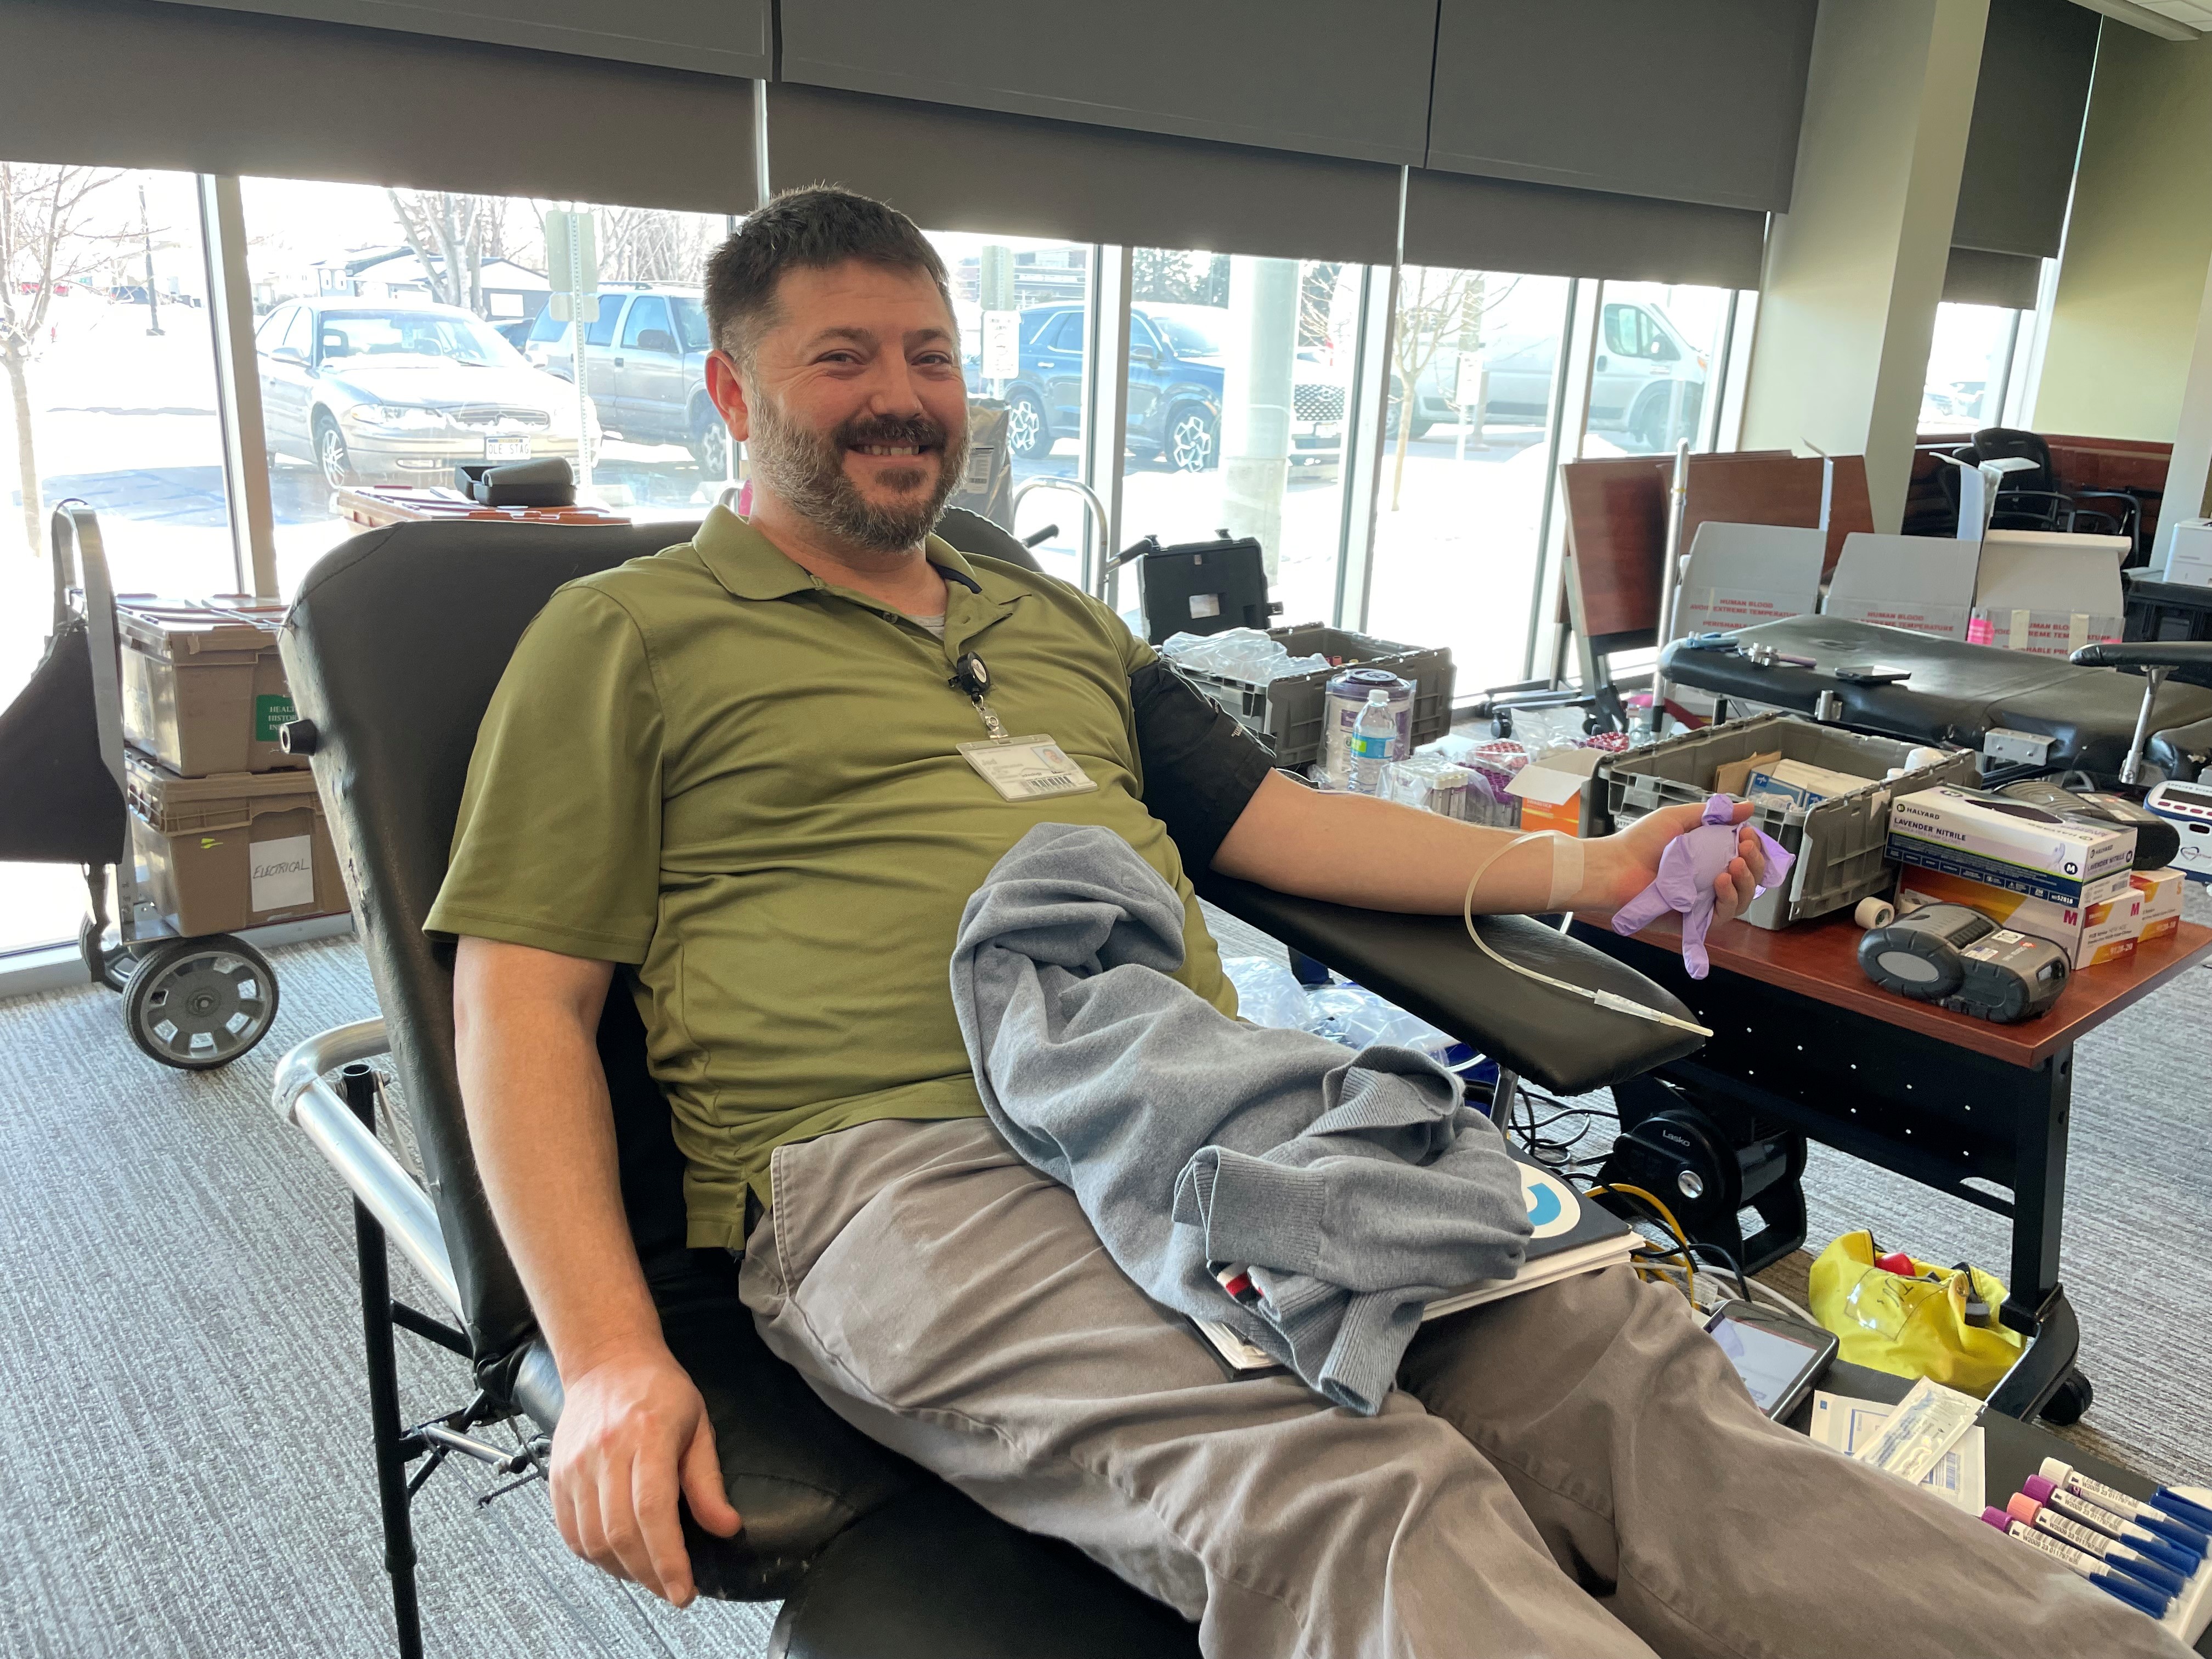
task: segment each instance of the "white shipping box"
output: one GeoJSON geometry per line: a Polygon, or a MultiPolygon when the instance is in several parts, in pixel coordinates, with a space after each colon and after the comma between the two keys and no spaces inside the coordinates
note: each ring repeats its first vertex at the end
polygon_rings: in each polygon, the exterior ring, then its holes
{"type": "Polygon", "coordinates": [[[1697,527],[1676,611],[1674,638],[1709,631],[1729,630],[1778,619],[1811,614],[1815,611],[1827,532],[1820,529],[1711,521],[1697,527]]]}
{"type": "Polygon", "coordinates": [[[1966,638],[1981,545],[1972,540],[1855,532],[1847,536],[1822,609],[1825,614],[1955,640],[1966,638]]]}
{"type": "Polygon", "coordinates": [[[2119,639],[2124,629],[2124,597],[2119,570],[2130,544],[2124,537],[1993,530],[1983,543],[1968,641],[2060,658],[2094,641],[2119,639]]]}

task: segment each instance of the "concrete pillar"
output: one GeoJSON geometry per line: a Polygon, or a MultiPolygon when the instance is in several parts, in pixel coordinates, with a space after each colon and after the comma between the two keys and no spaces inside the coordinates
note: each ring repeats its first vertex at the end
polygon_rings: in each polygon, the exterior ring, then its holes
{"type": "Polygon", "coordinates": [[[1221,439],[1224,524],[1233,535],[1250,535],[1260,540],[1270,582],[1279,575],[1285,494],[1287,484],[1300,271],[1298,260],[1237,256],[1231,260],[1229,337],[1221,439]]]}
{"type": "Polygon", "coordinates": [[[2203,208],[2212,198],[2212,39],[2176,42],[2108,23],[2102,33],[2031,424],[2045,432],[2173,442],[2160,519],[2164,526],[2203,514],[2212,463],[2212,217],[2203,208]]]}
{"type": "Polygon", "coordinates": [[[1941,295],[1988,15],[1988,0],[1820,0],[1790,212],[1776,217],[1770,232],[1742,424],[1741,447],[1865,454],[1875,528],[1894,533],[1900,525],[1936,308],[1941,295]]]}

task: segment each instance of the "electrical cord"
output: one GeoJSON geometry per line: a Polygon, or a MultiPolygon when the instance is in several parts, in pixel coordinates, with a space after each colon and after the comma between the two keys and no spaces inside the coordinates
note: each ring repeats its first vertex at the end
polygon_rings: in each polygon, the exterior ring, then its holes
{"type": "Polygon", "coordinates": [[[1473,905],[1476,887],[1489,866],[1505,853],[1525,842],[1553,838],[1558,832],[1537,831],[1518,836],[1492,851],[1478,864],[1468,884],[1463,898],[1462,918],[1467,933],[1476,946],[1499,965],[1517,975],[1610,1011],[1688,1031],[1709,1040],[1714,1034],[1711,1030],[1615,994],[1572,983],[1513,962],[1493,949],[1483,939],[1474,925],[1473,905]]]}
{"type": "Polygon", "coordinates": [[[1584,1192],[1583,1197],[1593,1199],[1607,1193],[1619,1194],[1648,1205],[1655,1212],[1680,1249],[1660,1254],[1683,1254],[1687,1269],[1691,1295],[1694,1301],[1696,1277],[1694,1256],[1688,1255],[1689,1241],[1686,1234],[1663,1200],[1643,1188],[1622,1183],[1594,1185],[1584,1192]]]}

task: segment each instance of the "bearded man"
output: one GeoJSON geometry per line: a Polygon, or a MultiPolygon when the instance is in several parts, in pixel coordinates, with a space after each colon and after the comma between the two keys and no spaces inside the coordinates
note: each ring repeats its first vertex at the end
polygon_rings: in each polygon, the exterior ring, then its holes
{"type": "MultiPolygon", "coordinates": [[[[1446,914],[1510,834],[1297,783],[1089,595],[1005,562],[962,556],[929,532],[961,474],[968,409],[945,266],[908,220],[867,198],[826,187],[785,193],[750,216],[709,267],[710,394],[752,459],[751,516],[713,510],[691,541],[562,588],[522,640],[484,720],[431,932],[457,939],[456,1010],[465,1103],[486,1192],[562,1373],[551,1492],[561,1534],[576,1553],[681,1605],[695,1595],[677,1506],[719,1534],[737,1530],[700,1394],[667,1350],[626,1228],[595,1028],[617,964],[629,966],[685,1163],[689,1243],[743,1253],[742,1293],[766,1340],[841,1414],[1021,1526],[1060,1535],[1194,1621],[1212,1659],[1411,1656],[1925,1656],[2013,1651],[2179,1656],[2153,1623],[1978,1522],[1767,1422],[1674,1293],[1619,1267],[1540,1288],[1425,1327],[1376,1416],[1334,1409],[1287,1373],[1230,1380],[1201,1337],[1122,1276],[1068,1191],[1024,1165],[989,1126],[956,1021],[947,969],[963,904],[1003,854],[1039,822],[1101,825],[1122,837],[1183,900],[1186,953],[1176,979],[1227,1012],[1236,1005],[1185,872],[1194,866],[1351,906],[1446,914]],[[1001,792],[991,773],[1000,742],[1048,744],[1073,766],[1042,793],[1001,792]]],[[[1613,909],[1649,884],[1668,842],[1700,821],[1692,805],[1584,846],[1573,908],[1613,909]]],[[[1480,908],[1524,912],[1555,903],[1549,849],[1526,844],[1481,877],[1480,908]]],[[[1761,871],[1750,834],[1713,887],[1719,921],[1738,912],[1761,871]]]]}

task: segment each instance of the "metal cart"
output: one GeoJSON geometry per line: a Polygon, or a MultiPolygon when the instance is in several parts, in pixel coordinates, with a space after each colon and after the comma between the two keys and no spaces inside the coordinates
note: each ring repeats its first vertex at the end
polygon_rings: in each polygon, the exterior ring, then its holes
{"type": "Polygon", "coordinates": [[[120,650],[113,589],[94,512],[80,500],[58,504],[50,520],[55,611],[46,658],[22,696],[1,718],[0,759],[22,783],[0,817],[0,857],[80,865],[91,901],[78,940],[91,979],[121,994],[125,1029],[140,1050],[161,1064],[187,1071],[221,1067],[249,1051],[268,1034],[277,1012],[279,991],[275,970],[259,951],[231,933],[179,937],[141,884],[126,801],[120,650]],[[88,727],[105,788],[85,754],[88,727]],[[23,710],[32,698],[43,698],[45,708],[23,710]]]}

